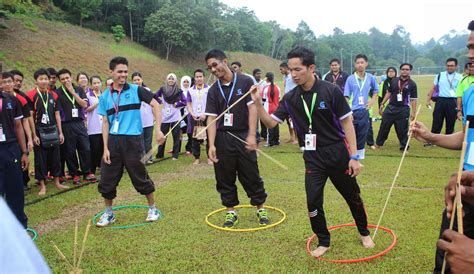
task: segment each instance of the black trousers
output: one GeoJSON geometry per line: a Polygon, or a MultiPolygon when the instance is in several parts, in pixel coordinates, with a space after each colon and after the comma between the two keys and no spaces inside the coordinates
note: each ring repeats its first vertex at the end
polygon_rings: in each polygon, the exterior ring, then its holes
{"type": "Polygon", "coordinates": [[[95,174],[96,170],[96,169],[100,167],[104,149],[103,138],[102,134],[95,134],[93,135],[89,135],[90,149],[91,168],[90,166],[91,173],[95,174]]]}
{"type": "MultiPolygon", "coordinates": [[[[243,143],[224,131],[217,131],[215,142],[217,158],[220,160],[214,164],[214,168],[216,180],[216,190],[220,193],[222,204],[227,207],[232,207],[239,204],[236,182],[237,176],[250,200],[250,204],[255,206],[263,204],[266,200],[267,194],[264,188],[264,183],[259,173],[256,151],[247,151],[243,143]]],[[[249,131],[239,131],[241,132],[232,131],[233,134],[244,140],[245,140],[249,131]]]]}
{"type": "Polygon", "coordinates": [[[27,223],[28,219],[24,211],[24,187],[21,180],[23,180],[21,166],[21,151],[17,142],[11,142],[13,143],[1,144],[0,145],[0,196],[4,196],[5,200],[15,216],[25,229],[27,228],[27,223]]]}
{"type": "Polygon", "coordinates": [[[382,116],[382,120],[377,137],[376,144],[379,146],[383,146],[389,135],[392,125],[394,125],[395,129],[400,145],[400,149],[404,149],[407,143],[408,139],[408,130],[409,124],[410,108],[407,106],[394,106],[389,104],[385,109],[382,116]]]}
{"type": "Polygon", "coordinates": [[[71,176],[81,175],[81,172],[79,170],[79,166],[76,159],[76,150],[79,156],[81,170],[83,175],[89,174],[91,172],[90,147],[89,139],[86,128],[83,121],[71,121],[71,122],[62,123],[62,127],[65,140],[66,148],[66,164],[68,168],[69,172],[71,176]]]}
{"type": "Polygon", "coordinates": [[[432,128],[431,132],[434,133],[439,134],[443,126],[443,122],[446,121],[446,125],[445,134],[451,134],[454,132],[454,128],[457,117],[457,98],[447,98],[439,97],[436,101],[433,113],[433,117],[432,128]]]}
{"type": "Polygon", "coordinates": [[[269,146],[273,146],[281,144],[280,143],[279,138],[280,140],[279,129],[279,125],[277,124],[274,128],[268,129],[268,140],[269,146]]]}
{"type": "MultiPolygon", "coordinates": [[[[463,203],[463,210],[465,215],[463,217],[464,235],[471,239],[474,239],[474,205],[467,203],[463,203]]],[[[444,251],[438,248],[437,247],[435,255],[435,264],[434,273],[441,273],[444,256],[444,251]]],[[[449,229],[450,220],[448,219],[446,213],[445,209],[442,214],[442,218],[439,237],[440,239],[442,234],[446,229],[449,229]]],[[[457,231],[457,224],[456,219],[452,228],[457,231]]],[[[451,273],[448,263],[446,266],[446,273],[451,273]]]]}
{"type": "Polygon", "coordinates": [[[367,145],[372,146],[374,145],[374,138],[372,122],[372,119],[369,115],[368,124],[369,122],[369,127],[367,137],[367,145]]]}
{"type": "Polygon", "coordinates": [[[120,135],[122,136],[113,135],[109,135],[108,144],[108,148],[110,152],[110,156],[111,164],[109,165],[102,161],[101,164],[101,179],[98,185],[98,189],[104,198],[111,200],[115,198],[117,193],[116,189],[123,175],[124,167],[126,168],[134,187],[141,195],[147,195],[155,191],[154,183],[148,175],[144,164],[140,160],[143,156],[143,135],[134,136],[120,135]]]}
{"type": "Polygon", "coordinates": [[[261,138],[267,139],[268,137],[268,130],[264,123],[261,120],[260,122],[260,134],[261,138]]]}
{"type": "Polygon", "coordinates": [[[369,127],[368,118],[369,120],[369,114],[368,110],[364,109],[353,110],[353,123],[356,135],[357,149],[358,150],[364,149],[367,138],[369,127]]]}
{"type": "Polygon", "coordinates": [[[348,175],[349,152],[345,142],[340,142],[335,144],[322,147],[318,147],[316,151],[305,151],[303,155],[305,162],[306,173],[305,174],[305,184],[307,200],[307,205],[311,226],[313,231],[317,236],[319,240],[318,246],[330,247],[330,234],[328,230],[323,206],[324,196],[324,189],[327,179],[329,178],[338,191],[343,197],[349,206],[359,232],[363,236],[369,235],[370,233],[367,227],[367,217],[362,199],[360,195],[360,189],[355,178],[348,175]]]}
{"type": "MultiPolygon", "coordinates": [[[[180,149],[181,143],[179,136],[180,138],[180,129],[179,125],[175,127],[174,128],[171,133],[173,140],[173,148],[172,157],[177,159],[179,156],[180,149]]],[[[162,123],[161,126],[161,130],[165,136],[168,132],[177,122],[173,122],[171,123],[162,123]]],[[[166,139],[163,144],[158,147],[158,152],[156,156],[156,158],[163,158],[164,156],[164,152],[166,145],[166,139]]]]}
{"type": "Polygon", "coordinates": [[[54,177],[61,177],[60,150],[59,145],[48,148],[43,147],[34,145],[34,153],[35,175],[35,179],[40,180],[46,180],[48,177],[48,170],[50,175],[54,177]],[[50,166],[47,166],[49,162],[50,166]]]}

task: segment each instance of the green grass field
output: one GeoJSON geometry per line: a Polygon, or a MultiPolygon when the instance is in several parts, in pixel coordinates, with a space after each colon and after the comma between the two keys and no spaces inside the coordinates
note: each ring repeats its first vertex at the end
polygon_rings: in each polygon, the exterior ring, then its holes
{"type": "MultiPolygon", "coordinates": [[[[203,218],[210,212],[221,207],[219,196],[216,191],[213,168],[204,163],[198,166],[192,165],[192,157],[181,156],[178,161],[163,161],[149,166],[148,170],[157,187],[156,196],[157,206],[164,214],[164,218],[153,224],[128,230],[100,229],[93,227],[90,233],[82,266],[86,272],[154,272],[163,271],[188,272],[192,271],[209,272],[372,272],[427,272],[432,270],[435,246],[443,207],[443,187],[452,173],[457,169],[459,152],[434,147],[425,149],[422,144],[412,139],[410,151],[406,158],[381,225],[394,230],[398,237],[398,244],[387,255],[369,262],[353,264],[335,264],[318,261],[308,256],[305,251],[306,239],[312,235],[307,215],[304,186],[304,164],[298,148],[292,145],[284,144],[277,148],[262,148],[266,152],[289,167],[289,171],[284,171],[265,158],[259,158],[259,166],[268,194],[267,204],[284,210],[287,214],[287,220],[277,227],[257,232],[237,233],[218,231],[206,225],[203,218]]],[[[103,209],[102,200],[95,183],[45,200],[26,207],[26,211],[30,219],[30,226],[38,231],[40,235],[36,243],[54,272],[67,272],[65,265],[53,249],[50,241],[54,241],[68,256],[72,257],[74,222],[78,218],[83,232],[87,220],[103,209]]],[[[384,149],[377,151],[367,151],[363,172],[358,178],[369,217],[369,223],[376,224],[401,157],[393,129],[384,149]]],[[[332,248],[326,257],[336,259],[357,258],[372,255],[386,248],[392,242],[388,233],[380,232],[377,236],[375,250],[365,250],[361,245],[355,228],[344,228],[332,232],[332,248]]],[[[325,208],[328,226],[353,222],[346,203],[329,181],[325,190],[325,208]]],[[[120,184],[116,205],[135,204],[145,204],[145,199],[134,190],[126,173],[120,184]]],[[[142,222],[146,216],[146,209],[117,211],[117,222],[113,225],[122,225],[142,222]]],[[[240,228],[257,226],[253,209],[240,209],[240,228]]],[[[420,104],[424,102],[432,77],[417,77],[420,104]]],[[[418,119],[431,126],[431,111],[423,107],[418,119]]],[[[248,205],[248,200],[239,183],[240,202],[248,205]]],[[[27,201],[38,199],[35,187],[27,196],[27,201]]],[[[282,216],[272,210],[270,216],[274,222],[282,216]]],[[[288,138],[286,126],[282,126],[282,141],[288,138]]],[[[223,218],[222,214],[210,219],[220,224],[223,218]]],[[[377,134],[380,122],[374,122],[374,134],[377,134]]],[[[48,186],[49,194],[56,192],[52,186],[48,186]]]]}

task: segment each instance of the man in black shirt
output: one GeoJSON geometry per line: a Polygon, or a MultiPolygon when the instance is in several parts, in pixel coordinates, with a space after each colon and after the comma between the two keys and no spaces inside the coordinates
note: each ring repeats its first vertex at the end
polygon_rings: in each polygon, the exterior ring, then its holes
{"type": "Polygon", "coordinates": [[[360,194],[360,190],[355,177],[360,173],[361,167],[357,153],[355,132],[352,122],[352,112],[338,86],[318,79],[314,76],[315,66],[314,54],[311,50],[301,47],[297,47],[287,54],[288,64],[294,81],[298,86],[284,96],[277,110],[270,116],[260,104],[261,100],[259,92],[253,92],[252,96],[258,111],[258,115],[268,128],[272,128],[290,116],[294,124],[299,140],[304,143],[305,150],[303,156],[306,168],[305,183],[308,209],[312,230],[318,236],[319,242],[318,247],[311,252],[313,256],[320,257],[330,248],[330,234],[327,228],[323,204],[323,193],[325,184],[328,177],[347,202],[349,206],[361,237],[362,243],[365,248],[372,248],[374,244],[367,228],[367,217],[360,194]]]}
{"type": "Polygon", "coordinates": [[[228,66],[227,57],[221,50],[214,49],[208,52],[205,58],[208,68],[219,80],[209,89],[206,105],[207,124],[212,126],[208,127],[209,157],[214,163],[214,167],[217,184],[217,190],[221,196],[222,204],[228,208],[225,218],[224,227],[234,227],[238,222],[237,214],[234,208],[239,203],[235,181],[237,175],[249,198],[251,204],[257,207],[257,215],[260,225],[268,225],[269,221],[264,205],[267,195],[264,188],[264,184],[259,174],[256,152],[256,133],[257,115],[255,105],[249,96],[245,98],[228,111],[215,125],[211,125],[217,117],[252,88],[254,81],[249,77],[243,74],[233,73],[228,66]],[[231,135],[232,133],[242,139],[246,139],[247,146],[231,135]]]}
{"type": "Polygon", "coordinates": [[[338,86],[343,93],[344,89],[345,83],[349,75],[345,72],[340,70],[341,66],[340,64],[340,60],[336,58],[334,58],[329,62],[330,68],[330,72],[324,75],[324,79],[323,80],[330,82],[334,85],[338,86]]]}
{"type": "Polygon", "coordinates": [[[61,69],[58,73],[58,77],[62,85],[57,91],[62,121],[66,152],[66,163],[70,174],[73,178],[74,184],[80,184],[80,173],[78,169],[78,165],[76,155],[76,148],[78,152],[81,166],[81,170],[85,180],[90,181],[97,181],[94,175],[90,170],[90,145],[86,127],[84,123],[84,110],[87,106],[87,97],[84,90],[80,87],[74,87],[72,83],[71,72],[66,69],[61,69]]]}
{"type": "Polygon", "coordinates": [[[408,136],[409,116],[413,121],[416,111],[417,89],[417,85],[410,77],[412,65],[408,63],[400,64],[400,77],[395,77],[391,83],[380,106],[379,112],[382,116],[382,120],[376,142],[376,147],[378,148],[382,146],[387,139],[392,126],[395,125],[395,128],[400,145],[400,151],[404,151],[406,145],[408,141],[408,136]],[[388,101],[390,102],[384,111],[384,105],[388,101]],[[410,104],[411,106],[411,116],[410,113],[410,104]]]}

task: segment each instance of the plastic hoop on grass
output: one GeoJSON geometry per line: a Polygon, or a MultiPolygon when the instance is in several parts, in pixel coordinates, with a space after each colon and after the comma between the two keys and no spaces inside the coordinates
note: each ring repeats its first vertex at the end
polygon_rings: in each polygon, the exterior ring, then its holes
{"type": "Polygon", "coordinates": [[[36,241],[37,237],[38,239],[38,234],[35,230],[31,228],[28,228],[25,230],[33,235],[32,240],[32,241],[36,241]]]}
{"type": "MultiPolygon", "coordinates": [[[[392,238],[392,243],[384,250],[374,255],[366,257],[353,259],[329,259],[322,257],[315,257],[315,259],[335,263],[355,263],[369,261],[382,256],[389,252],[396,245],[397,241],[397,237],[395,233],[391,230],[387,228],[379,226],[379,229],[389,233],[392,238]]],[[[306,249],[307,253],[311,256],[311,246],[312,240],[317,236],[314,234],[307,240],[306,249]]],[[[334,226],[328,228],[329,231],[344,227],[353,227],[357,224],[342,224],[334,226]]],[[[376,228],[376,226],[371,224],[367,224],[369,228],[376,228]]]]}
{"type": "MultiPolygon", "coordinates": [[[[119,226],[108,226],[105,228],[118,229],[128,229],[152,224],[155,222],[144,222],[142,223],[119,226]]],[[[149,206],[143,205],[122,205],[120,206],[116,206],[112,207],[112,210],[118,210],[132,208],[149,208],[149,206]]],[[[92,220],[93,225],[96,225],[97,221],[96,221],[105,211],[105,210],[96,214],[92,219],[92,220]]],[[[163,213],[159,210],[158,211],[160,215],[159,220],[163,218],[163,213]]]]}
{"type": "MultiPolygon", "coordinates": [[[[228,208],[224,208],[218,209],[210,213],[205,217],[205,221],[207,225],[216,229],[225,231],[236,232],[250,232],[262,230],[271,228],[276,226],[282,223],[286,218],[286,213],[282,210],[275,207],[265,205],[264,208],[274,210],[278,212],[282,215],[282,218],[278,221],[274,223],[268,225],[255,228],[227,228],[219,226],[214,224],[209,221],[209,217],[210,217],[218,213],[226,210],[228,208]]],[[[256,206],[248,205],[237,205],[239,206],[235,206],[235,208],[253,208],[256,206]]]]}

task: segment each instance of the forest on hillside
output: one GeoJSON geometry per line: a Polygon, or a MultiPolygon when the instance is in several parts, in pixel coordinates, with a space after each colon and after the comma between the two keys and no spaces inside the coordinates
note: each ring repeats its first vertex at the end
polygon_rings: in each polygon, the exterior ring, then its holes
{"type": "Polygon", "coordinates": [[[5,0],[0,3],[0,14],[21,14],[77,24],[83,27],[105,32],[113,32],[119,39],[126,35],[133,41],[155,50],[165,59],[177,60],[195,57],[211,48],[219,48],[229,51],[240,51],[264,54],[276,59],[284,60],[287,52],[295,46],[305,46],[315,50],[317,66],[325,68],[332,57],[342,59],[343,67],[349,71],[351,61],[356,54],[363,53],[368,56],[372,68],[381,68],[410,61],[417,69],[443,66],[447,57],[458,57],[461,68],[467,60],[465,44],[467,33],[462,30],[452,31],[438,40],[432,39],[422,44],[413,44],[410,35],[403,26],[396,26],[392,33],[384,33],[375,27],[366,32],[346,33],[335,25],[332,35],[318,35],[317,31],[310,28],[306,22],[301,21],[295,31],[283,27],[276,21],[263,22],[258,19],[253,11],[246,8],[231,8],[216,0],[5,0]]]}

